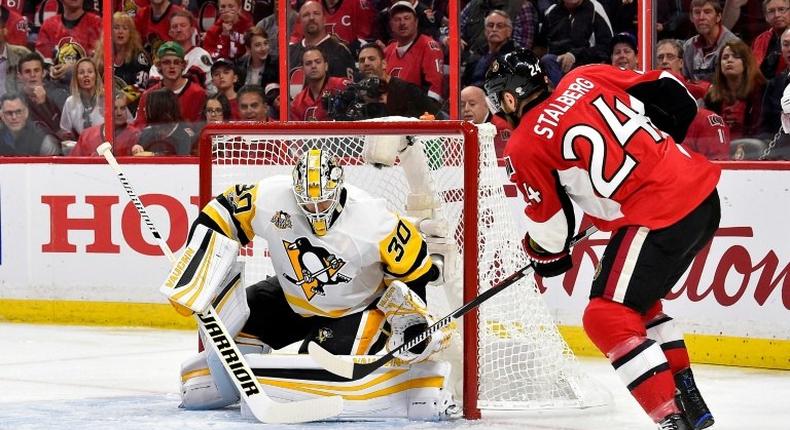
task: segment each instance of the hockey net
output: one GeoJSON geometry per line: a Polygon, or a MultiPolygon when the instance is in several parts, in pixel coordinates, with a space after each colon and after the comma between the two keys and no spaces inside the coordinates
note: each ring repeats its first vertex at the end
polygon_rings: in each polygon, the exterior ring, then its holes
{"type": "MultiPolygon", "coordinates": [[[[406,121],[381,119],[374,122],[288,123],[209,125],[202,131],[200,146],[201,205],[234,184],[249,184],[274,174],[290,174],[296,158],[309,148],[321,148],[333,154],[345,165],[346,181],[386,200],[390,209],[407,216],[427,219],[429,249],[432,254],[442,254],[444,266],[444,286],[428,288],[428,304],[437,318],[445,315],[522,267],[526,263],[516,225],[503,190],[505,175],[496,158],[493,141],[495,130],[491,125],[476,126],[456,121],[406,121]],[[378,138],[407,144],[409,151],[420,151],[415,158],[422,164],[418,170],[429,177],[418,184],[400,164],[404,156],[399,157],[394,166],[377,167],[367,163],[362,154],[366,140],[378,138]],[[414,195],[427,192],[438,198],[439,206],[427,209],[415,208],[414,195]]],[[[455,342],[458,353],[451,357],[456,372],[462,360],[463,374],[457,373],[458,385],[463,381],[463,407],[466,418],[479,418],[481,409],[529,410],[553,408],[583,408],[602,404],[600,397],[591,392],[589,380],[581,373],[574,356],[561,336],[531,277],[526,277],[498,294],[464,317],[461,342],[455,342]]],[[[257,238],[242,251],[240,258],[245,260],[245,283],[251,284],[273,273],[265,240],[257,238]]]]}

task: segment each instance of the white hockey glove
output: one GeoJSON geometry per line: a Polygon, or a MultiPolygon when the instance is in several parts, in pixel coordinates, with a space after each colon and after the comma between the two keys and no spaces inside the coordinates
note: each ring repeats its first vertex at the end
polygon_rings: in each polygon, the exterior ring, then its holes
{"type": "MultiPolygon", "coordinates": [[[[388,351],[392,350],[421,333],[429,326],[436,322],[435,318],[430,314],[424,301],[412,290],[401,281],[393,281],[382,296],[377,305],[378,309],[382,311],[391,327],[391,334],[386,345],[388,351]]],[[[398,355],[397,358],[409,363],[423,362],[433,354],[446,348],[449,344],[452,332],[455,328],[455,322],[436,332],[426,340],[413,348],[398,355]]]]}
{"type": "Polygon", "coordinates": [[[160,290],[180,314],[187,316],[195,312],[200,313],[206,310],[215,296],[223,286],[223,282],[237,257],[240,246],[238,242],[202,225],[197,225],[191,239],[181,256],[176,262],[160,290]]]}

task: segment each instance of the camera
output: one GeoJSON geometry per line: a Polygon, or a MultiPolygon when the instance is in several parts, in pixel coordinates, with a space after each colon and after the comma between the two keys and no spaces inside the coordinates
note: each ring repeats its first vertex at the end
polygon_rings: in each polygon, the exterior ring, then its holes
{"type": "Polygon", "coordinates": [[[386,115],[384,104],[377,100],[387,91],[385,82],[374,76],[364,78],[357,82],[349,83],[345,89],[322,93],[322,102],[330,118],[340,121],[355,121],[380,117],[386,115]]]}

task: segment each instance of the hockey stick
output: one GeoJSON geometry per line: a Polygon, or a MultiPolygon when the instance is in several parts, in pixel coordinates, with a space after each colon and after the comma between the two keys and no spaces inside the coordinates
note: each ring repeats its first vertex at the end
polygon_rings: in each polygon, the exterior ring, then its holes
{"type": "MultiPolygon", "coordinates": [[[[222,364],[241,395],[246,401],[252,414],[262,423],[294,423],[327,419],[339,415],[343,408],[343,399],[339,396],[324,397],[308,400],[283,403],[274,401],[266,395],[235,342],[218,316],[212,305],[205,312],[194,314],[199,326],[206,336],[218,357],[222,358],[222,364]]],[[[175,256],[154,225],[138,196],[127,179],[110,150],[112,144],[105,142],[97,148],[97,152],[104,157],[117,175],[123,187],[156,240],[158,244],[171,263],[175,263],[175,256]]]]}
{"type": "MultiPolygon", "coordinates": [[[[320,365],[331,373],[353,380],[366,376],[383,366],[390,361],[398,354],[416,346],[436,332],[475,308],[496,294],[528,275],[534,270],[531,263],[525,266],[501,281],[494,286],[480,294],[472,300],[430,326],[420,334],[397,347],[374,361],[367,363],[356,363],[334,355],[326,350],[316,343],[310,341],[308,348],[310,356],[320,365]]],[[[572,238],[570,245],[571,247],[598,231],[595,226],[591,226],[572,238]]]]}

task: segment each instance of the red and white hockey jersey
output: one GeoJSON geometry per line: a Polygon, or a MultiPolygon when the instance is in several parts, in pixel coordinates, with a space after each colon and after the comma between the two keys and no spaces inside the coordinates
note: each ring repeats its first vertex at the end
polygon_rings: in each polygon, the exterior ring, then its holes
{"type": "Polygon", "coordinates": [[[397,42],[390,43],[385,50],[385,57],[387,64],[387,72],[391,75],[412,83],[427,91],[428,96],[440,101],[444,98],[443,83],[443,52],[438,42],[426,35],[420,34],[412,43],[403,49],[398,47],[397,42]]]}
{"type": "Polygon", "coordinates": [[[52,59],[56,48],[61,40],[68,37],[72,38],[72,41],[78,44],[85,50],[88,55],[92,55],[95,45],[101,36],[102,26],[101,17],[92,13],[86,12],[71,29],[64,24],[61,14],[49,18],[44,22],[39,31],[37,40],[34,48],[46,59],[52,59]]]}
{"type": "Polygon", "coordinates": [[[524,115],[505,148],[506,166],[511,181],[515,183],[525,199],[529,235],[549,252],[561,252],[572,233],[567,217],[568,197],[593,219],[594,224],[601,230],[612,231],[626,225],[639,225],[654,229],[666,227],[681,219],[702,202],[715,189],[721,170],[699,154],[686,151],[667,134],[661,131],[644,115],[644,104],[625,91],[634,85],[658,79],[678,80],[664,70],[641,73],[623,70],[611,66],[595,65],[576,68],[566,75],[551,95],[524,115]]]}
{"type": "MultiPolygon", "coordinates": [[[[371,1],[367,0],[340,0],[334,12],[329,12],[324,5],[325,28],[327,33],[336,37],[345,44],[349,45],[358,40],[361,44],[372,38],[372,26],[376,18],[378,13],[371,1]]],[[[300,21],[297,20],[291,33],[290,38],[290,43],[299,43],[304,37],[300,21]]]]}
{"type": "Polygon", "coordinates": [[[344,79],[331,76],[327,78],[318,98],[314,98],[310,89],[306,84],[303,89],[295,98],[291,106],[291,119],[301,121],[325,121],[332,120],[323,105],[321,95],[327,92],[339,91],[346,88],[348,81],[344,79]]]}
{"type": "Polygon", "coordinates": [[[158,19],[153,17],[153,13],[151,5],[138,10],[134,17],[135,25],[142,39],[143,44],[155,55],[155,51],[161,42],[173,40],[169,35],[170,23],[170,19],[175,12],[183,9],[183,7],[170,3],[164,13],[158,19]]]}
{"type": "Polygon", "coordinates": [[[729,160],[730,133],[729,128],[722,117],[714,112],[704,108],[700,108],[688,130],[683,145],[703,155],[710,160],[729,160]]]}
{"type": "MultiPolygon", "coordinates": [[[[5,37],[7,43],[17,45],[24,46],[28,46],[28,40],[29,28],[27,19],[17,10],[6,5],[7,2],[3,2],[3,7],[9,10],[9,16],[6,25],[6,33],[5,37]]],[[[24,2],[12,2],[12,4],[20,7],[24,2]]]]}

